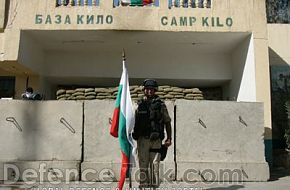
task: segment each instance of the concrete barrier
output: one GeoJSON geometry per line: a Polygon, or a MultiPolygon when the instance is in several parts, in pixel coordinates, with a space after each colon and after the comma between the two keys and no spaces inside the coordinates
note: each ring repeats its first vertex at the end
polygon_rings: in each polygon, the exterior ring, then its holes
{"type": "Polygon", "coordinates": [[[93,100],[91,101],[85,101],[84,106],[84,116],[85,114],[84,123],[84,161],[81,165],[81,169],[83,174],[82,180],[87,181],[102,181],[101,177],[102,173],[107,173],[110,180],[117,181],[116,174],[119,173],[121,159],[121,154],[118,139],[111,136],[109,132],[110,130],[110,121],[114,109],[114,105],[115,101],[105,100],[93,100]]]}
{"type": "MultiPolygon", "coordinates": [[[[121,165],[121,152],[118,139],[111,136],[109,132],[110,128],[110,120],[112,116],[115,105],[115,101],[105,100],[95,100],[91,101],[85,101],[84,108],[84,113],[85,117],[84,124],[84,161],[81,166],[83,174],[82,180],[87,181],[103,181],[107,180],[116,181],[119,177],[121,165]]],[[[171,168],[170,178],[173,180],[175,177],[175,171],[173,145],[168,151],[167,157],[161,166],[163,170],[167,170],[171,168]]],[[[172,127],[173,129],[174,105],[172,102],[166,102],[168,109],[170,115],[172,119],[172,127]]],[[[132,172],[132,181],[136,179],[138,175],[138,162],[136,166],[132,172]]],[[[134,106],[136,107],[136,103],[134,106]]]]}
{"type": "MultiPolygon", "coordinates": [[[[161,181],[165,181],[167,180],[172,181],[176,179],[176,170],[174,150],[176,146],[174,143],[175,142],[174,127],[174,108],[175,106],[173,101],[165,101],[165,103],[167,107],[169,115],[171,118],[172,136],[172,144],[168,149],[167,155],[164,161],[162,161],[160,165],[160,169],[161,177],[164,173],[168,173],[166,174],[166,178],[165,180],[162,176],[160,179],[161,181]]],[[[166,136],[163,142],[163,144],[166,139],[166,136]]]]}
{"type": "MultiPolygon", "coordinates": [[[[0,152],[0,165],[4,168],[3,164],[8,163],[18,163],[19,167],[22,168],[33,167],[32,169],[37,170],[40,161],[47,162],[52,165],[58,161],[63,163],[59,164],[56,164],[56,167],[67,168],[71,167],[76,169],[81,159],[83,107],[83,102],[63,101],[40,101],[36,102],[30,101],[11,101],[1,100],[0,103],[0,152]]],[[[1,171],[0,179],[4,179],[1,171]]]]}
{"type": "Polygon", "coordinates": [[[2,179],[5,184],[14,184],[15,182],[24,181],[25,183],[44,182],[58,183],[63,182],[79,181],[80,177],[79,175],[80,161],[6,161],[1,163],[0,167],[1,175],[3,175],[2,179]]]}
{"type": "MultiPolygon", "coordinates": [[[[48,101],[44,102],[24,101],[7,101],[1,100],[0,107],[0,170],[4,171],[5,167],[9,164],[18,168],[20,173],[29,168],[38,171],[41,165],[45,163],[44,181],[48,180],[48,175],[57,174],[59,170],[65,175],[56,179],[63,180],[79,180],[79,173],[67,176],[65,170],[70,169],[78,172],[81,168],[83,181],[118,181],[121,164],[121,154],[118,140],[109,135],[110,121],[114,108],[115,101],[105,100],[97,100],[80,102],[72,101],[48,101]]],[[[201,181],[266,181],[269,177],[269,169],[265,160],[263,139],[264,135],[263,110],[263,103],[248,103],[205,101],[194,101],[178,100],[174,102],[165,102],[172,120],[172,129],[174,133],[174,106],[176,106],[176,134],[173,134],[173,142],[176,136],[176,144],[169,148],[167,158],[161,164],[161,175],[166,174],[166,180],[201,181]]],[[[133,170],[133,181],[138,178],[138,165],[133,170]]],[[[15,172],[9,170],[8,179],[15,177],[15,172]]],[[[4,179],[3,172],[0,173],[0,180],[4,179]]]]}
{"type": "Polygon", "coordinates": [[[214,101],[195,101],[177,100],[176,105],[177,110],[176,113],[177,129],[176,137],[177,177],[180,180],[207,180],[211,181],[232,180],[234,181],[238,179],[225,177],[221,174],[225,170],[229,169],[231,174],[239,175],[243,181],[265,181],[269,179],[269,170],[268,165],[265,161],[264,152],[264,142],[263,103],[257,103],[218,102],[214,101]],[[210,174],[214,173],[215,177],[205,177],[210,174]]]}

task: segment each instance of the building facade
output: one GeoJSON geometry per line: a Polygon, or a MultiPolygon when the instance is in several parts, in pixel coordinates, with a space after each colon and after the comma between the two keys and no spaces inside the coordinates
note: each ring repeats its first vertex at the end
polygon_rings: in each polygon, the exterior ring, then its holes
{"type": "MultiPolygon", "coordinates": [[[[3,86],[2,97],[12,97],[18,100],[27,86],[31,86],[48,100],[54,100],[56,91],[59,86],[97,86],[104,87],[117,86],[121,70],[121,53],[124,48],[127,54],[127,64],[131,84],[140,84],[144,78],[155,78],[162,84],[168,84],[181,87],[218,88],[222,89],[222,101],[247,102],[263,102],[264,135],[267,159],[271,163],[272,138],[270,67],[273,57],[271,53],[269,62],[269,43],[271,48],[280,49],[280,33],[289,33],[288,26],[267,25],[266,4],[265,0],[250,0],[240,1],[234,0],[174,1],[160,0],[145,6],[123,6],[119,1],[109,0],[92,1],[88,0],[75,1],[35,0],[31,1],[15,0],[0,0],[0,74],[3,86]]],[[[287,51],[281,50],[289,63],[287,51]]],[[[285,43],[285,47],[289,46],[289,38],[285,43]]]]}

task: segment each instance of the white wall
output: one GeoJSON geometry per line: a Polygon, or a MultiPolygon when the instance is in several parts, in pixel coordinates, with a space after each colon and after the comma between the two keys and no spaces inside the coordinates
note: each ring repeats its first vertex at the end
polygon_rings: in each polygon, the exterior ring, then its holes
{"type": "Polygon", "coordinates": [[[256,102],[256,95],[255,68],[254,49],[253,38],[253,34],[245,40],[233,51],[232,56],[232,60],[231,58],[232,64],[231,68],[232,70],[232,80],[226,88],[225,86],[225,91],[226,97],[232,100],[250,102],[256,102]]]}
{"type": "MultiPolygon", "coordinates": [[[[128,54],[127,65],[129,72],[131,78],[146,78],[148,77],[164,79],[196,79],[200,80],[204,79],[209,80],[230,80],[231,76],[230,60],[230,56],[226,54],[206,54],[206,52],[199,54],[194,53],[187,49],[183,49],[168,51],[161,49],[156,50],[144,49],[139,49],[135,50],[127,50],[128,54]]],[[[45,64],[45,75],[51,77],[55,76],[70,77],[102,77],[119,78],[121,73],[121,57],[119,52],[107,52],[107,50],[103,50],[102,52],[90,53],[76,53],[54,52],[46,55],[45,64]]]]}
{"type": "Polygon", "coordinates": [[[290,56],[289,52],[290,46],[290,25],[288,24],[268,24],[268,33],[269,45],[270,53],[269,51],[270,59],[270,65],[280,65],[285,66],[290,65],[290,56]]]}
{"type": "Polygon", "coordinates": [[[44,74],[43,73],[43,69],[44,55],[42,48],[33,38],[29,33],[22,31],[21,33],[19,49],[19,57],[18,59],[20,63],[29,68],[33,71],[40,75],[44,74]]]}
{"type": "MultiPolygon", "coordinates": [[[[156,78],[162,84],[170,84],[179,86],[198,87],[209,87],[224,86],[224,99],[228,99],[238,101],[256,101],[255,62],[254,56],[253,37],[248,34],[214,34],[210,36],[203,34],[186,33],[187,36],[183,39],[181,33],[175,35],[179,38],[170,39],[175,36],[158,35],[149,33],[143,36],[139,34],[138,38],[131,39],[130,35],[124,33],[117,35],[113,33],[108,36],[100,35],[102,40],[90,42],[74,41],[62,41],[57,38],[40,38],[49,35],[43,32],[38,38],[31,33],[25,31],[21,33],[20,58],[21,63],[39,73],[42,91],[49,99],[54,97],[49,92],[58,85],[105,85],[103,86],[117,85],[121,74],[122,64],[121,52],[123,45],[126,50],[127,58],[127,65],[129,72],[130,79],[134,81],[134,84],[139,84],[142,79],[147,78],[156,78]],[[43,43],[39,39],[47,39],[43,43]]],[[[89,33],[90,35],[99,37],[97,34],[89,33]]]]}
{"type": "Polygon", "coordinates": [[[0,0],[0,29],[1,31],[4,27],[5,13],[5,0],[0,0]]]}

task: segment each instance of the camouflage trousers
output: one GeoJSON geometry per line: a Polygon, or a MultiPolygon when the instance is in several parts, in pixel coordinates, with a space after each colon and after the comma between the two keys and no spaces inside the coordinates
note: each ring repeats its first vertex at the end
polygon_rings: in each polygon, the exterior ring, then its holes
{"type": "Polygon", "coordinates": [[[159,173],[160,153],[154,152],[150,152],[150,149],[160,149],[161,147],[161,141],[160,139],[152,141],[149,139],[144,137],[140,137],[137,142],[137,148],[139,164],[140,172],[139,179],[140,177],[140,183],[139,187],[142,188],[155,187],[159,187],[160,184],[159,173]]]}

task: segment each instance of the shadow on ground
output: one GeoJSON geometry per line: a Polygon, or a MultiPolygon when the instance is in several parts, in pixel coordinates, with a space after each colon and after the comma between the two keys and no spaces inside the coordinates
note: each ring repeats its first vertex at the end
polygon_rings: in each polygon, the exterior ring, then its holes
{"type": "Polygon", "coordinates": [[[268,181],[274,181],[278,180],[283,177],[290,176],[290,169],[278,168],[272,168],[270,171],[270,180],[268,181]]]}

